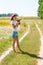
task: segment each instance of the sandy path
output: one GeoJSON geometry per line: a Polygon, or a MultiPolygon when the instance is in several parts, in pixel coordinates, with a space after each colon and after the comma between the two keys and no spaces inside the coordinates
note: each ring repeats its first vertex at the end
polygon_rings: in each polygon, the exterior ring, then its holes
{"type": "MultiPolygon", "coordinates": [[[[12,51],[12,47],[11,46],[8,50],[3,53],[0,57],[0,62],[12,51]]],[[[29,32],[30,30],[30,26],[28,24],[28,28],[25,34],[20,38],[19,42],[21,42],[29,32]]]]}
{"type": "Polygon", "coordinates": [[[43,38],[42,33],[38,25],[38,24],[35,23],[37,30],[39,31],[40,37],[41,44],[39,53],[39,57],[41,57],[42,59],[38,59],[37,61],[37,65],[43,65],[43,42],[43,38]]]}

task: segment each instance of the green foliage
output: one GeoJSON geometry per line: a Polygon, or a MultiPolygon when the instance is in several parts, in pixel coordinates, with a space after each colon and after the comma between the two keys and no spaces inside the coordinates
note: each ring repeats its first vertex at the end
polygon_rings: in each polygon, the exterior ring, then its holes
{"type": "Polygon", "coordinates": [[[39,0],[39,6],[38,11],[38,15],[42,20],[43,18],[43,0],[39,0]]]}
{"type": "Polygon", "coordinates": [[[43,0],[39,0],[39,2],[43,2],[43,0]]]}

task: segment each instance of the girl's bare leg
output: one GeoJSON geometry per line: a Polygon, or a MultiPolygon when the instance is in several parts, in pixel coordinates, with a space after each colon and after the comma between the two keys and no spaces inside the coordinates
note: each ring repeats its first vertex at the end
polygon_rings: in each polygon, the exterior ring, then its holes
{"type": "Polygon", "coordinates": [[[16,39],[17,45],[20,51],[22,51],[20,47],[18,38],[16,39]]]}
{"type": "Polygon", "coordinates": [[[13,49],[16,53],[15,48],[15,39],[13,39],[12,44],[13,49]]]}

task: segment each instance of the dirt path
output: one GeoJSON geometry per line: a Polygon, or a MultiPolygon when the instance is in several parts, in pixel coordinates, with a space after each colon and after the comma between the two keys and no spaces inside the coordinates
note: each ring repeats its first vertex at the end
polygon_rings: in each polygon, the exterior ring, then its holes
{"type": "MultiPolygon", "coordinates": [[[[12,47],[11,46],[8,50],[3,53],[0,57],[0,62],[12,51],[12,47]]],[[[28,24],[28,28],[25,34],[20,38],[19,42],[21,42],[29,32],[30,30],[30,26],[28,24]]]]}
{"type": "Polygon", "coordinates": [[[35,23],[37,30],[39,31],[40,37],[41,44],[40,48],[39,55],[42,59],[38,59],[37,61],[37,65],[43,65],[43,38],[42,33],[38,25],[35,23]]]}

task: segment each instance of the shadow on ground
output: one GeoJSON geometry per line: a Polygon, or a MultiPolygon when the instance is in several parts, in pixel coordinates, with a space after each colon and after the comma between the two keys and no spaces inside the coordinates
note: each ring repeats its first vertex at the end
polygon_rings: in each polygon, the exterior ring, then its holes
{"type": "Polygon", "coordinates": [[[43,58],[31,53],[26,52],[22,51],[21,53],[19,52],[17,53],[22,54],[24,54],[34,58],[41,59],[43,60],[43,58]]]}

